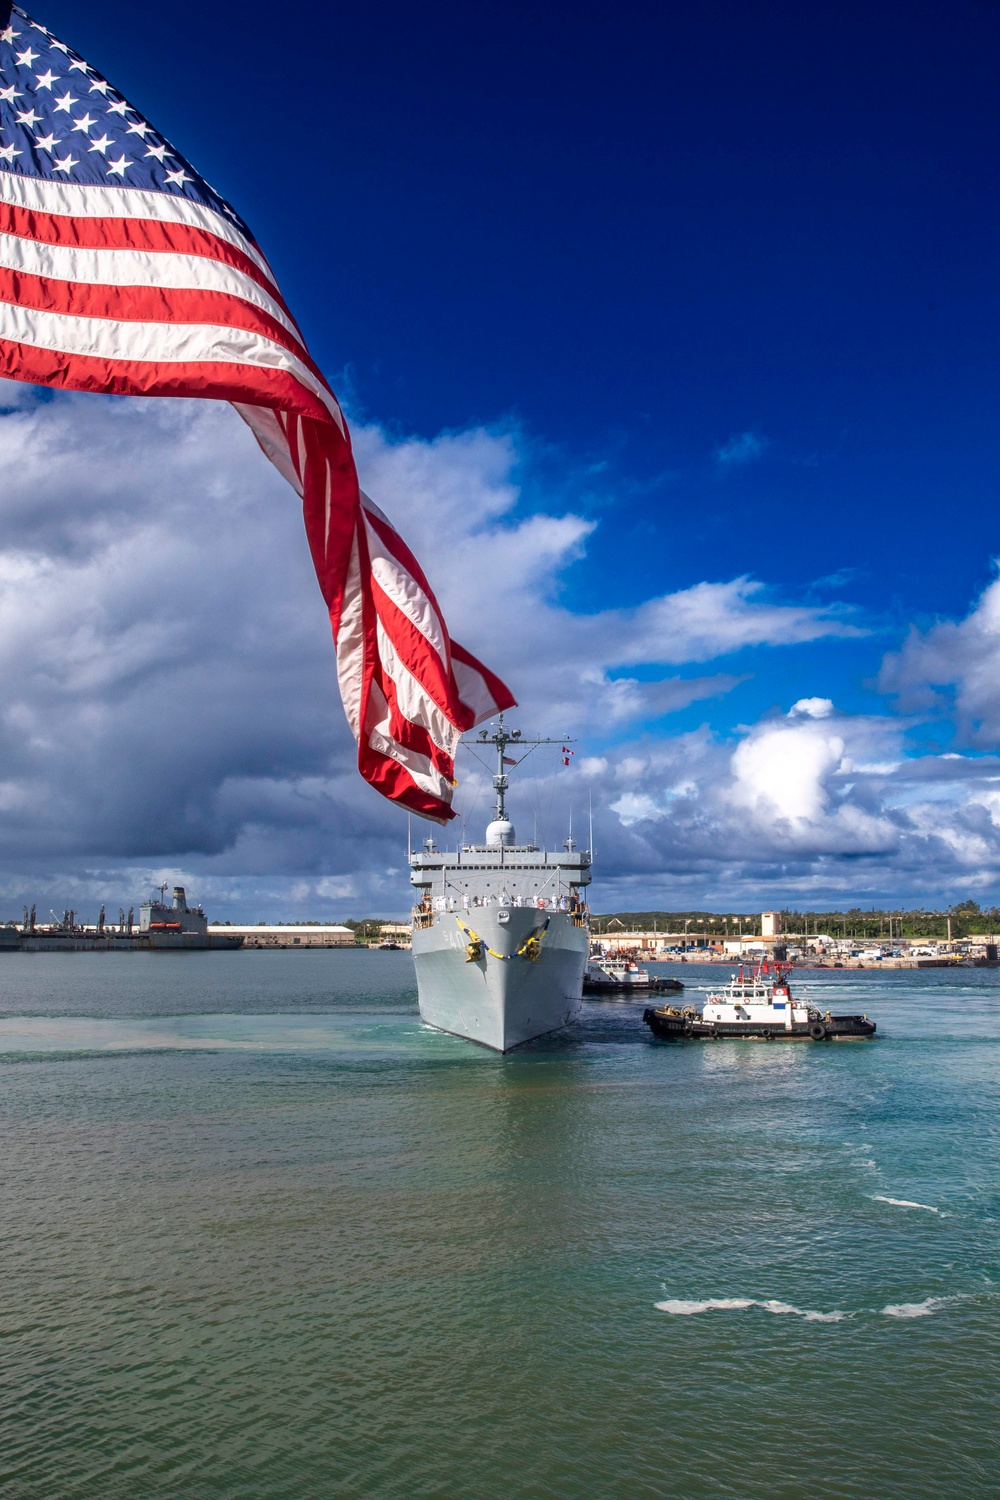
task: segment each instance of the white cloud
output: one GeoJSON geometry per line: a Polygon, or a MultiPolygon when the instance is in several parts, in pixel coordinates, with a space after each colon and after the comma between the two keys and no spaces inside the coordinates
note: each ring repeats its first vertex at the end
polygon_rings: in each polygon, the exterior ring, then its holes
{"type": "MultiPolygon", "coordinates": [[[[25,896],[40,905],[130,901],[161,878],[182,880],[226,915],[341,914],[405,909],[404,819],[360,782],[336,690],[332,646],[294,495],[263,459],[246,428],[226,407],[196,403],[37,397],[20,386],[0,388],[0,824],[1,894],[12,908],[25,896]]],[[[359,428],[355,438],[363,480],[423,559],[455,634],[509,680],[523,703],[522,724],[588,737],[569,771],[524,773],[524,813],[552,838],[572,799],[581,818],[592,788],[602,855],[599,884],[611,905],[637,888],[649,900],[754,890],[852,889],[859,870],[919,882],[1000,872],[1000,767],[981,758],[906,760],[899,722],[838,714],[829,698],[809,697],[731,740],[700,731],[643,736],[611,753],[594,729],[639,725],[733,689],[741,672],[690,669],[744,651],[861,634],[845,612],[776,601],[753,579],[705,581],[629,608],[572,610],[562,589],[568,567],[597,541],[592,522],[573,514],[526,513],[516,477],[521,451],[516,434],[483,430],[396,442],[376,427],[359,428]]],[[[913,638],[889,672],[900,690],[949,682],[981,726],[995,713],[1000,605],[995,584],[967,621],[913,638]]],[[[489,799],[487,772],[470,763],[461,774],[460,805],[474,827],[489,799]]]]}
{"type": "Polygon", "coordinates": [[[815,719],[822,719],[830,716],[834,710],[833,702],[828,698],[810,697],[797,700],[789,711],[789,717],[805,716],[815,719]]]}
{"type": "Polygon", "coordinates": [[[752,430],[747,430],[732,436],[715,451],[716,464],[725,469],[739,467],[759,460],[770,445],[768,439],[752,430]]]}
{"type": "Polygon", "coordinates": [[[954,711],[961,733],[971,743],[992,747],[1000,743],[1000,578],[986,588],[963,621],[941,621],[925,632],[913,630],[901,650],[886,657],[880,683],[885,691],[897,694],[902,708],[912,711],[931,710],[954,711]]]}

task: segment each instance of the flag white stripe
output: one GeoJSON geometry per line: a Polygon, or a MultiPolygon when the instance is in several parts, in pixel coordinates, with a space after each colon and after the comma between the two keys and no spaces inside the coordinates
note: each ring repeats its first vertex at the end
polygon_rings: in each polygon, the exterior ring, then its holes
{"type": "Polygon", "coordinates": [[[380,536],[366,522],[366,528],[373,576],[385,594],[412,623],[436,652],[445,671],[449,652],[447,636],[442,623],[426,594],[409,572],[387,549],[380,536]]]}
{"type": "Polygon", "coordinates": [[[418,679],[413,676],[399,657],[392,640],[379,620],[376,626],[379,658],[385,671],[395,685],[399,710],[408,721],[425,729],[434,743],[454,759],[460,733],[436,706],[418,679]]]}
{"type": "Polygon", "coordinates": [[[0,232],[0,267],[69,283],[213,292],[234,296],[266,312],[285,327],[301,348],[301,337],[280,301],[273,297],[253,279],[237,269],[204,256],[125,249],[95,249],[51,244],[0,232]]]}
{"type": "Polygon", "coordinates": [[[372,722],[367,734],[368,743],[374,752],[394,760],[405,768],[419,788],[430,795],[446,803],[450,802],[453,788],[448,779],[439,772],[427,756],[392,739],[388,704],[377,684],[372,684],[370,715],[381,712],[382,717],[372,722]]]}
{"type": "Polygon", "coordinates": [[[361,737],[361,704],[364,676],[364,635],[363,602],[358,543],[356,534],[353,540],[350,563],[344,585],[339,627],[336,640],[337,674],[345,712],[356,739],[361,737]]]}
{"type": "Polygon", "coordinates": [[[304,493],[304,484],[294,465],[287,438],[280,417],[275,411],[265,407],[233,402],[232,406],[251,429],[264,454],[301,498],[304,493]]]}
{"type": "Polygon", "coordinates": [[[262,335],[222,325],[200,324],[147,323],[83,317],[41,311],[3,303],[2,337],[15,342],[74,355],[110,360],[142,361],[152,365],[172,363],[196,364],[213,362],[239,364],[288,372],[322,402],[343,432],[343,421],[337,401],[305,364],[292,353],[262,335]]]}
{"type": "Polygon", "coordinates": [[[474,714],[476,723],[494,714],[497,710],[495,698],[483,675],[453,654],[451,660],[452,667],[461,702],[474,714]]]}
{"type": "Polygon", "coordinates": [[[184,197],[136,188],[55,182],[0,170],[0,199],[26,209],[68,218],[123,219],[149,220],[185,225],[216,236],[241,251],[255,262],[274,285],[274,276],[263,255],[229,220],[213,210],[184,197]]]}

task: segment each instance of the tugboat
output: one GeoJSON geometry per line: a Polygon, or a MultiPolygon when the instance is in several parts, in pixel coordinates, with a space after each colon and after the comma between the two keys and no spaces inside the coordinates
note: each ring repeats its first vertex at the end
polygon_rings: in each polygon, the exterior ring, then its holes
{"type": "Polygon", "coordinates": [[[642,969],[633,961],[622,958],[598,957],[589,960],[583,976],[583,996],[628,994],[637,992],[646,994],[679,993],[684,989],[682,982],[674,978],[657,977],[642,969]]]}
{"type": "Polygon", "coordinates": [[[877,1025],[865,1015],[834,1016],[792,996],[788,981],[789,965],[767,962],[754,966],[748,976],[743,966],[719,992],[708,996],[700,1013],[694,1006],[661,1006],[644,1010],[643,1019],[657,1037],[674,1040],[693,1039],[707,1040],[742,1037],[763,1040],[815,1040],[872,1038],[877,1025]]]}

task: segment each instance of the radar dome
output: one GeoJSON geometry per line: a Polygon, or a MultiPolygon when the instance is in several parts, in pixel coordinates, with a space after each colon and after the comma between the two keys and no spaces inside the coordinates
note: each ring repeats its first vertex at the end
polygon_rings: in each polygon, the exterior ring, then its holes
{"type": "Polygon", "coordinates": [[[492,821],[488,826],[486,832],[486,846],[510,846],[514,844],[515,838],[515,832],[513,824],[506,819],[492,821]]]}

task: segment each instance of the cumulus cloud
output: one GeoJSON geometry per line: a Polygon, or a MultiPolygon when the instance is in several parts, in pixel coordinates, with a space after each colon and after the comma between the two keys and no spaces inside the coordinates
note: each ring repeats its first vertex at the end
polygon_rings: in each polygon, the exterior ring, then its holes
{"type": "Polygon", "coordinates": [[[884,691],[896,694],[904,711],[953,711],[961,734],[968,743],[993,748],[1000,740],[1000,578],[986,588],[963,621],[941,621],[926,631],[913,630],[899,652],[886,656],[880,680],[884,691]]]}
{"type": "MultiPolygon", "coordinates": [[[[405,909],[405,819],[360,783],[336,688],[332,645],[293,493],[262,458],[246,428],[226,406],[46,396],[9,384],[0,390],[0,893],[13,911],[23,898],[48,905],[131,902],[148,884],[183,879],[221,914],[247,916],[405,909]]],[[[839,714],[830,698],[809,697],[728,739],[705,728],[671,735],[658,719],[728,692],[745,677],[743,652],[860,635],[862,627],[845,611],[778,601],[755,579],[708,580],[623,609],[571,610],[562,591],[567,568],[595,543],[593,522],[563,510],[526,510],[516,477],[523,457],[517,433],[483,430],[398,441],[372,425],[355,433],[361,477],[425,562],[455,635],[509,680],[521,701],[524,727],[590,732],[569,772],[531,763],[523,773],[523,814],[543,838],[562,837],[570,803],[581,817],[593,793],[606,905],[641,897],[685,904],[716,891],[806,891],[898,871],[916,885],[932,868],[978,879],[1000,865],[1000,767],[982,757],[906,759],[899,720],[839,714]]],[[[991,594],[964,623],[912,640],[888,669],[898,689],[948,682],[971,703],[989,697],[973,656],[990,637],[991,594]]],[[[458,806],[475,831],[489,801],[488,770],[466,757],[458,806]]]]}
{"type": "MultiPolygon", "coordinates": [[[[56,396],[4,381],[0,387],[0,801],[7,896],[53,878],[68,897],[84,889],[115,899],[124,879],[198,875],[223,895],[232,879],[263,893],[272,877],[304,874],[324,900],[396,885],[403,854],[400,815],[360,784],[337,692],[327,621],[306,550],[296,497],[261,457],[245,425],[220,404],[56,396]]],[[[751,646],[790,644],[856,628],[835,611],[772,603],[761,585],[749,579],[704,583],[630,609],[575,614],[559,601],[561,576],[587,545],[594,524],[574,514],[522,513],[515,473],[520,457],[516,434],[483,430],[396,442],[375,426],[359,427],[355,438],[362,477],[426,562],[455,634],[512,681],[529,717],[570,730],[589,715],[613,726],[648,719],[730,690],[739,674],[684,675],[676,670],[751,646]]]]}
{"type": "Polygon", "coordinates": [[[795,717],[804,716],[816,719],[828,717],[834,712],[834,706],[831,699],[818,697],[810,697],[797,700],[789,711],[789,717],[795,717]]]}

